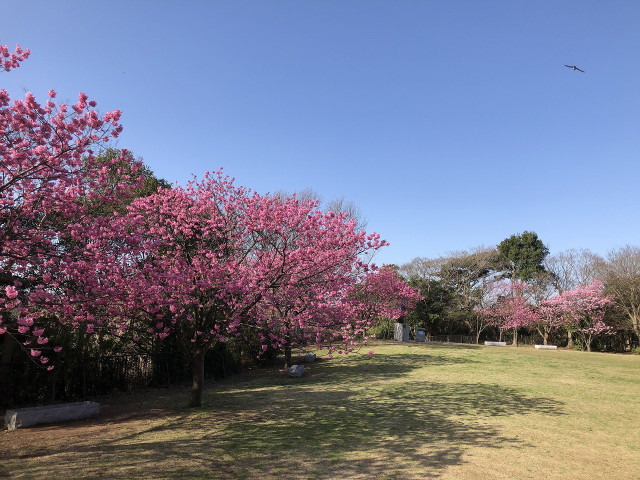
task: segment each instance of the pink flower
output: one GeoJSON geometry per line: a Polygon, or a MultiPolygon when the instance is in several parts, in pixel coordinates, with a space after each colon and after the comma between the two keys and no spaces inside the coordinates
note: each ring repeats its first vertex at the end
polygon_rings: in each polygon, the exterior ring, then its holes
{"type": "Polygon", "coordinates": [[[42,364],[45,364],[49,362],[49,359],[46,357],[41,357],[40,360],[42,364]]]}
{"type": "Polygon", "coordinates": [[[18,318],[17,322],[20,326],[21,325],[28,327],[31,327],[34,323],[34,321],[32,317],[26,317],[22,318],[18,318]]]}
{"type": "Polygon", "coordinates": [[[374,353],[373,350],[369,350],[368,354],[366,354],[370,357],[372,357],[374,353]]]}
{"type": "Polygon", "coordinates": [[[54,347],[54,351],[57,353],[59,353],[62,349],[62,347],[58,346],[59,347],[54,347]]]}
{"type": "Polygon", "coordinates": [[[6,296],[10,299],[13,299],[17,297],[18,293],[15,287],[10,285],[7,285],[5,289],[6,296]]]}
{"type": "Polygon", "coordinates": [[[30,352],[31,356],[36,358],[40,356],[42,352],[39,350],[31,349],[30,352]]]}

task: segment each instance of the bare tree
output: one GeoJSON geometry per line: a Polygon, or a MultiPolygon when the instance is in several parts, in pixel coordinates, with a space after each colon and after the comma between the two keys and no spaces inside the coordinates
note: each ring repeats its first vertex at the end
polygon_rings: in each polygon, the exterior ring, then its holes
{"type": "Polygon", "coordinates": [[[603,258],[587,249],[570,249],[548,257],[544,261],[545,268],[553,275],[553,285],[559,293],[576,288],[580,285],[588,285],[597,279],[601,279],[602,265],[605,263],[603,258]]]}
{"type": "Polygon", "coordinates": [[[575,257],[577,253],[573,248],[547,257],[543,263],[545,268],[552,276],[553,285],[559,294],[565,291],[573,289],[577,284],[577,278],[575,257]]]}
{"type": "Polygon", "coordinates": [[[578,251],[577,266],[577,273],[578,285],[586,286],[592,283],[596,280],[603,280],[602,273],[602,267],[605,263],[605,260],[601,256],[594,253],[587,249],[582,249],[578,251]]]}
{"type": "MultiPolygon", "coordinates": [[[[551,275],[551,282],[556,291],[560,294],[566,291],[574,289],[581,285],[585,286],[590,284],[597,279],[602,279],[603,272],[602,267],[605,262],[603,258],[587,249],[570,249],[545,258],[544,263],[545,268],[551,275]]],[[[573,332],[569,327],[567,333],[568,348],[573,348],[573,332]]]]}
{"type": "Polygon", "coordinates": [[[605,287],[607,291],[615,296],[618,305],[625,314],[636,336],[640,339],[640,247],[628,245],[619,249],[609,252],[606,263],[602,267],[601,271],[604,278],[605,287]]]}
{"type": "MultiPolygon", "coordinates": [[[[349,218],[355,220],[356,224],[356,231],[366,230],[368,222],[360,208],[353,202],[347,199],[343,196],[335,198],[327,202],[323,202],[323,196],[309,186],[294,192],[296,196],[301,201],[312,200],[318,202],[320,209],[327,212],[340,213],[344,213],[348,214],[349,218]]],[[[291,195],[291,194],[283,190],[277,190],[269,195],[274,198],[278,197],[283,199],[291,195]]]]}
{"type": "Polygon", "coordinates": [[[349,215],[349,218],[355,220],[356,224],[356,230],[361,231],[366,230],[368,223],[367,219],[364,216],[360,208],[351,201],[342,196],[329,201],[324,208],[326,211],[346,213],[349,215]]]}
{"type": "Polygon", "coordinates": [[[399,272],[407,279],[414,278],[429,280],[439,280],[442,267],[449,259],[445,257],[441,257],[433,259],[422,257],[417,257],[410,261],[400,266],[399,272]]]}
{"type": "MultiPolygon", "coordinates": [[[[321,203],[323,199],[321,195],[310,187],[308,187],[297,191],[296,190],[295,194],[298,199],[303,201],[308,200],[312,200],[321,203]]],[[[277,190],[267,195],[273,198],[277,198],[284,199],[292,195],[284,190],[277,190]]]]}

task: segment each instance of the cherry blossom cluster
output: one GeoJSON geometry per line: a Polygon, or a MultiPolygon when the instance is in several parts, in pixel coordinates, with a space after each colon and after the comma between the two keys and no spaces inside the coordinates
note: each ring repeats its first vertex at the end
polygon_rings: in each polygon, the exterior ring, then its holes
{"type": "Polygon", "coordinates": [[[205,174],[202,181],[193,180],[185,189],[179,186],[133,201],[126,215],[114,217],[107,226],[94,221],[93,232],[82,231],[73,239],[91,238],[80,260],[66,265],[67,273],[74,278],[76,290],[65,292],[63,296],[72,299],[70,311],[60,311],[68,316],[84,302],[82,296],[90,296],[91,311],[72,317],[90,326],[122,319],[121,327],[127,325],[132,312],[142,312],[149,322],[145,332],[162,339],[175,331],[192,350],[201,350],[234,336],[257,335],[264,348],[301,347],[314,344],[327,346],[333,352],[336,339],[345,346],[338,350],[347,354],[364,334],[376,316],[400,316],[399,299],[407,296],[406,307],[411,309],[417,294],[396,275],[362,262],[362,255],[387,245],[379,235],[356,231],[354,222],[347,215],[321,212],[315,202],[299,200],[295,195],[285,198],[265,196],[233,184],[233,180],[219,171],[205,174]]]}
{"type": "Polygon", "coordinates": [[[0,60],[2,67],[6,72],[14,68],[18,68],[21,62],[27,58],[31,54],[29,49],[24,50],[17,44],[13,53],[10,52],[8,46],[4,45],[0,45],[0,60]]]}
{"type": "Polygon", "coordinates": [[[588,347],[591,343],[592,338],[598,335],[615,333],[613,328],[603,321],[607,310],[615,304],[612,296],[604,294],[604,287],[601,281],[595,281],[589,285],[581,286],[554,296],[537,304],[531,301],[527,295],[528,284],[518,281],[497,282],[493,287],[490,296],[494,297],[489,307],[478,310],[478,313],[489,319],[489,323],[498,327],[503,330],[522,327],[537,327],[543,334],[547,334],[553,329],[563,327],[579,333],[588,347]]]}
{"type": "MultiPolygon", "coordinates": [[[[56,91],[50,90],[46,103],[40,104],[30,92],[21,100],[11,101],[8,91],[0,90],[0,226],[0,334],[12,335],[28,353],[42,364],[47,364],[50,359],[42,354],[43,349],[60,349],[49,345],[44,326],[49,320],[49,308],[40,301],[56,297],[63,292],[62,283],[70,281],[63,267],[80,254],[68,240],[69,235],[85,231],[92,205],[121,201],[133,192],[139,182],[123,174],[119,183],[114,185],[110,180],[113,169],[125,163],[129,165],[128,172],[135,173],[139,166],[125,151],[122,158],[113,160],[111,164],[97,161],[93,151],[119,135],[122,128],[118,109],[100,116],[96,110],[96,102],[83,93],[79,94],[77,103],[71,106],[55,103],[56,91]]],[[[0,56],[6,59],[3,64],[6,71],[14,68],[30,54],[18,46],[12,55],[6,46],[0,46],[0,56]]],[[[57,298],[59,303],[70,302],[57,298]]]]}

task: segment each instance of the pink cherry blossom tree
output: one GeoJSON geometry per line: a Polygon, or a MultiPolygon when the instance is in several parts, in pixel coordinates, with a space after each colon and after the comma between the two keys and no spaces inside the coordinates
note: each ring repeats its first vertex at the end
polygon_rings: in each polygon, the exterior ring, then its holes
{"type": "Polygon", "coordinates": [[[494,300],[486,307],[478,310],[478,313],[484,316],[489,324],[497,326],[501,332],[509,329],[513,330],[513,346],[517,346],[517,340],[518,328],[529,326],[538,322],[539,318],[538,313],[534,307],[528,300],[526,295],[527,283],[517,280],[497,282],[491,285],[489,295],[494,300]]]}
{"type": "Polygon", "coordinates": [[[614,329],[604,322],[605,315],[608,309],[614,305],[614,300],[612,296],[604,294],[603,283],[597,280],[585,286],[581,285],[572,290],[565,291],[561,294],[551,299],[550,303],[563,314],[567,327],[575,329],[582,340],[583,348],[590,352],[593,339],[599,335],[610,335],[615,334],[614,329]]]}
{"type": "Polygon", "coordinates": [[[376,233],[368,235],[357,229],[357,222],[346,213],[320,212],[317,201],[299,200],[295,195],[261,198],[263,208],[268,208],[268,216],[275,224],[264,223],[262,215],[246,218],[253,241],[258,247],[253,257],[252,270],[266,287],[249,313],[263,350],[270,348],[281,349],[285,352],[285,364],[290,367],[292,349],[315,345],[319,348],[328,348],[330,357],[336,349],[339,353],[350,353],[371,324],[356,314],[350,293],[368,271],[376,268],[361,261],[362,256],[373,252],[386,244],[376,233]]]}
{"type": "Polygon", "coordinates": [[[354,314],[360,318],[370,327],[372,323],[384,318],[396,320],[406,315],[415,308],[416,303],[422,299],[420,292],[406,282],[396,269],[388,264],[379,269],[370,271],[360,284],[356,285],[350,297],[354,306],[354,314]]]}
{"type": "Polygon", "coordinates": [[[345,263],[344,272],[331,267],[331,276],[327,275],[326,269],[320,269],[321,274],[294,282],[289,282],[265,296],[258,306],[261,312],[257,319],[264,332],[259,335],[264,347],[272,346],[285,349],[285,361],[287,366],[291,366],[291,348],[302,348],[314,344],[320,349],[328,347],[330,358],[336,349],[341,353],[349,353],[366,344],[369,337],[367,332],[374,322],[381,317],[398,318],[407,310],[412,309],[420,295],[391,268],[387,267],[380,269],[363,264],[358,260],[352,259],[353,264],[345,263]]]}
{"type": "Polygon", "coordinates": [[[529,325],[535,328],[543,339],[543,345],[548,345],[549,336],[554,331],[567,325],[564,311],[558,306],[554,299],[545,299],[536,307],[537,314],[536,319],[529,325]]]}
{"type": "MultiPolygon", "coordinates": [[[[18,341],[30,356],[44,365],[50,364],[44,350],[52,348],[46,335],[47,322],[56,321],[88,332],[109,331],[116,335],[139,328],[160,339],[174,332],[192,361],[193,381],[190,406],[201,405],[204,355],[211,346],[235,336],[258,334],[265,343],[285,348],[315,344],[348,353],[363,338],[375,315],[397,316],[401,303],[409,307],[415,294],[384,269],[379,272],[362,260],[387,243],[377,235],[359,231],[347,214],[322,213],[315,202],[290,197],[269,198],[235,185],[221,172],[205,175],[204,180],[136,200],[122,215],[122,199],[132,195],[138,185],[133,177],[140,165],[124,151],[120,157],[97,159],[93,151],[121,133],[119,110],[98,116],[96,102],[81,92],[75,105],[55,104],[56,91],[51,90],[46,104],[39,104],[31,93],[11,105],[8,93],[0,90],[0,243],[0,335],[18,341]],[[111,202],[119,208],[98,208],[111,202]]],[[[17,47],[14,54],[0,46],[4,70],[17,67],[30,53],[17,47]]]]}
{"type": "MultiPolygon", "coordinates": [[[[96,110],[96,102],[83,93],[79,94],[77,104],[55,104],[56,91],[50,90],[45,104],[38,103],[30,92],[21,100],[12,101],[7,91],[0,88],[0,224],[0,331],[4,345],[16,343],[37,361],[52,368],[45,350],[52,348],[46,335],[46,323],[52,320],[46,309],[38,305],[37,299],[53,294],[68,277],[60,268],[63,258],[66,263],[78,253],[67,240],[69,232],[82,231],[85,227],[89,205],[101,202],[116,202],[127,196],[135,186],[127,181],[109,185],[108,178],[111,167],[128,163],[130,173],[135,173],[137,166],[124,151],[122,158],[113,159],[113,164],[97,162],[93,151],[119,135],[122,128],[118,122],[121,114],[118,110],[99,115],[96,110]]],[[[18,46],[12,54],[6,46],[0,46],[0,60],[5,72],[17,67],[30,53],[18,46]]]]}
{"type": "Polygon", "coordinates": [[[66,270],[76,288],[63,294],[73,300],[59,306],[66,315],[94,328],[108,323],[121,330],[135,326],[130,320],[141,313],[148,319],[147,332],[161,339],[175,332],[191,361],[193,378],[189,405],[200,406],[204,375],[204,356],[211,347],[232,337],[257,334],[264,343],[284,349],[307,344],[328,344],[330,351],[336,350],[331,339],[349,347],[363,330],[360,320],[352,315],[349,294],[370,267],[361,260],[362,256],[387,244],[378,235],[355,231],[355,223],[344,214],[322,213],[314,201],[302,201],[293,196],[284,198],[263,196],[233,184],[233,180],[219,171],[205,176],[202,181],[193,181],[185,188],[177,187],[134,201],[123,216],[115,215],[109,223],[93,222],[91,235],[86,229],[72,238],[79,243],[88,238],[82,260],[66,264],[66,270]],[[84,295],[88,308],[78,309],[84,295]]]}

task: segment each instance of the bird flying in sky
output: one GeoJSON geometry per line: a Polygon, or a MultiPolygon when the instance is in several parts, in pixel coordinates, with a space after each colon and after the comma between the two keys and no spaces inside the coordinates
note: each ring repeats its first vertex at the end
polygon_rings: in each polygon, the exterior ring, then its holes
{"type": "Polygon", "coordinates": [[[584,73],[585,72],[576,66],[574,65],[565,65],[565,67],[573,69],[575,72],[576,70],[584,73]]]}

